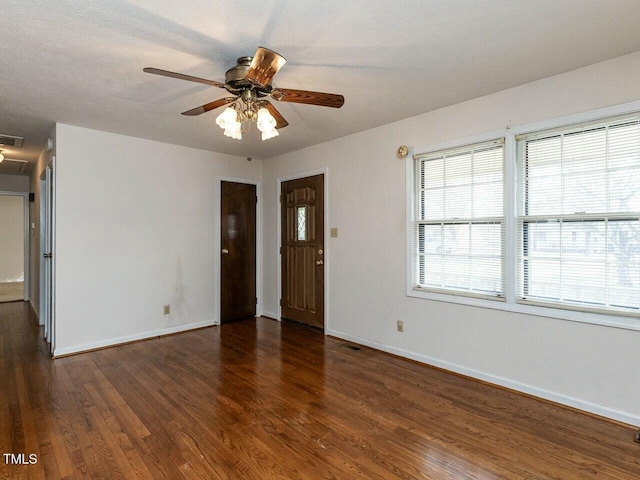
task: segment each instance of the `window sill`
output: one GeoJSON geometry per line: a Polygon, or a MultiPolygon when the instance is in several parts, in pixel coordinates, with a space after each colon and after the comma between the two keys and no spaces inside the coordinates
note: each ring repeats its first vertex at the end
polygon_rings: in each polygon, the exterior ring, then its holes
{"type": "Polygon", "coordinates": [[[638,331],[640,331],[640,316],[620,316],[613,314],[602,314],[569,310],[544,306],[506,303],[501,297],[493,299],[470,297],[460,295],[439,293],[412,289],[407,292],[407,296],[435,301],[506,311],[521,314],[545,317],[555,319],[638,331]]]}

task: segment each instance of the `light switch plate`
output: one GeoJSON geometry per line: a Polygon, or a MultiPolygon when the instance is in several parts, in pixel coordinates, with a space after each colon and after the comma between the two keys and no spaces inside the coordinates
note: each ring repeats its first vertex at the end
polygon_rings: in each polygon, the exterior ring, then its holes
{"type": "Polygon", "coordinates": [[[337,238],[338,236],[338,228],[336,227],[332,227],[330,230],[330,236],[333,238],[337,238]]]}

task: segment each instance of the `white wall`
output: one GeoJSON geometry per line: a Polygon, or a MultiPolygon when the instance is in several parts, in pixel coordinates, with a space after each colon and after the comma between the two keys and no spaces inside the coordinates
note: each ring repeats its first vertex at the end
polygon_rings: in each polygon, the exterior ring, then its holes
{"type": "Polygon", "coordinates": [[[0,174],[0,191],[5,191],[25,193],[29,193],[29,177],[25,175],[18,175],[0,174]]]}
{"type": "Polygon", "coordinates": [[[0,283],[13,282],[20,282],[24,281],[24,263],[25,259],[24,244],[25,200],[24,196],[20,195],[4,194],[0,196],[0,283]]]}
{"type": "Polygon", "coordinates": [[[242,158],[70,126],[57,124],[56,187],[56,355],[214,323],[219,320],[215,294],[219,286],[215,275],[219,254],[216,248],[216,227],[219,215],[218,175],[260,180],[262,176],[262,160],[248,162],[242,158]],[[171,315],[163,315],[163,304],[171,304],[171,315]]]}
{"type": "Polygon", "coordinates": [[[405,144],[412,148],[425,147],[503,129],[508,125],[517,126],[628,102],[640,100],[640,52],[477,99],[271,159],[266,159],[263,181],[264,201],[264,312],[276,316],[278,311],[277,276],[277,177],[328,166],[329,221],[326,227],[339,227],[339,237],[330,239],[326,249],[328,288],[328,333],[457,371],[634,424],[640,425],[640,385],[637,362],[640,345],[640,332],[406,297],[406,209],[405,162],[397,159],[395,153],[398,145],[405,144]],[[396,333],[397,319],[403,320],[405,333],[396,333]]]}

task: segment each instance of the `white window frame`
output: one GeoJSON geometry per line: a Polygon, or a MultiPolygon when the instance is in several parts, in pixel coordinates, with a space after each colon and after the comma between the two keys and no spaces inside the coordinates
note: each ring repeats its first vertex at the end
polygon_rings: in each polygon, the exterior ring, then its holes
{"type": "MultiPolygon", "coordinates": [[[[422,286],[415,286],[415,280],[416,276],[414,274],[412,282],[412,288],[416,291],[435,293],[485,299],[493,301],[505,301],[506,297],[503,290],[500,295],[492,295],[488,293],[476,292],[468,290],[462,290],[422,286]]],[[[479,145],[496,143],[495,145],[501,144],[503,151],[502,180],[504,189],[505,173],[504,150],[505,148],[503,136],[493,138],[489,138],[482,141],[463,144],[436,150],[432,150],[432,152],[440,152],[455,149],[459,147],[473,149],[479,145]]],[[[412,228],[413,242],[416,242],[416,234],[415,230],[416,224],[425,223],[430,223],[426,220],[418,220],[415,215],[415,204],[417,196],[418,180],[415,174],[415,167],[417,162],[422,160],[413,158],[413,182],[412,187],[413,191],[412,214],[413,227],[412,228]]],[[[501,230],[506,233],[505,216],[505,199],[503,194],[503,216],[499,217],[465,219],[461,220],[463,224],[472,223],[479,220],[487,220],[492,221],[498,218],[502,218],[501,225],[501,230]]],[[[437,223],[451,224],[456,222],[438,218],[437,223]]],[[[503,254],[502,271],[502,275],[505,275],[505,263],[503,254]]],[[[418,246],[412,242],[412,254],[418,246]]],[[[505,286],[506,278],[502,278],[502,286],[505,286]]],[[[415,268],[414,260],[412,260],[412,268],[415,268]]],[[[506,248],[505,242],[501,241],[502,245],[506,248]]]]}
{"type": "Polygon", "coordinates": [[[517,197],[517,175],[516,136],[548,129],[566,127],[584,122],[589,122],[616,116],[640,112],[640,101],[637,101],[577,114],[495,131],[441,143],[411,149],[405,160],[406,182],[406,267],[406,295],[409,297],[478,307],[590,324],[640,331],[640,315],[616,315],[614,311],[609,314],[569,310],[552,306],[538,306],[517,302],[517,274],[518,270],[517,249],[518,242],[516,201],[517,197]],[[413,231],[415,184],[413,154],[449,149],[491,140],[504,137],[505,173],[504,183],[505,221],[505,302],[497,302],[493,300],[459,295],[455,292],[444,293],[416,290],[413,285],[414,273],[413,253],[415,248],[413,231]]]}

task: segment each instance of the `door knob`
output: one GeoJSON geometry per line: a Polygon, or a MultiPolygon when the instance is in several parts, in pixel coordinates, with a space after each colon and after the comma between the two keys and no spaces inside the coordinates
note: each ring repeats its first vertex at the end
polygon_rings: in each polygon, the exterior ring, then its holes
{"type": "Polygon", "coordinates": [[[225,255],[229,253],[229,250],[225,248],[222,249],[222,254],[226,254],[225,255]]]}
{"type": "Polygon", "coordinates": [[[323,260],[317,260],[316,263],[316,265],[323,265],[323,260]]]}

